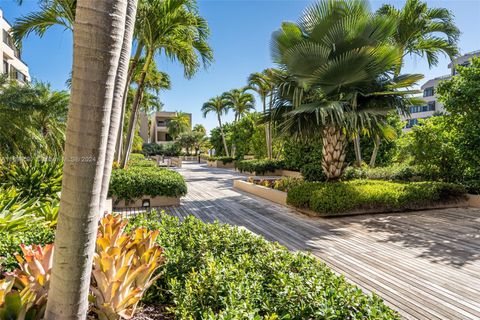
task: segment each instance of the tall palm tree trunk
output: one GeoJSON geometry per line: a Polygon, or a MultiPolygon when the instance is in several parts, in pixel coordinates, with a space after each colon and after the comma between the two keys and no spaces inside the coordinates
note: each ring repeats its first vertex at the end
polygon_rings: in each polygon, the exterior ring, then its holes
{"type": "Polygon", "coordinates": [[[78,0],[77,4],[73,38],[74,48],[71,97],[67,123],[61,201],[55,241],[55,251],[45,319],[50,320],[65,319],[85,319],[88,308],[88,296],[91,272],[98,222],[102,182],[104,175],[105,158],[114,90],[121,49],[124,39],[127,8],[127,0],[78,0]]]}
{"type": "Polygon", "coordinates": [[[227,145],[223,128],[221,120],[220,114],[217,114],[218,118],[218,120],[220,131],[222,138],[226,155],[228,157],[230,156],[229,153],[227,145]]]}
{"type": "Polygon", "coordinates": [[[151,62],[153,58],[153,51],[149,50],[145,59],[145,63],[142,70],[138,84],[137,90],[132,106],[127,133],[127,139],[125,144],[125,148],[124,152],[122,156],[121,167],[124,169],[128,161],[131,150],[133,144],[135,129],[137,122],[139,108],[143,97],[143,93],[145,88],[145,79],[151,62]]]}
{"type": "Polygon", "coordinates": [[[124,40],[121,52],[114,92],[111,114],[110,127],[108,137],[103,181],[102,183],[100,214],[104,213],[104,206],[107,196],[112,166],[115,154],[116,144],[119,133],[122,131],[123,123],[122,119],[124,112],[124,103],[129,84],[128,80],[130,55],[131,54],[133,33],[134,29],[137,7],[137,0],[128,0],[128,4],[125,27],[124,40]]]}
{"type": "Polygon", "coordinates": [[[359,133],[357,133],[353,140],[354,150],[355,154],[356,164],[357,167],[361,167],[362,163],[362,159],[360,141],[360,137],[359,133]]]}
{"type": "Polygon", "coordinates": [[[116,144],[115,149],[115,158],[117,162],[121,162],[123,151],[123,132],[125,113],[128,94],[128,91],[132,82],[133,78],[134,71],[138,64],[143,48],[143,44],[139,43],[137,47],[136,52],[132,60],[128,69],[128,73],[126,81],[126,86],[124,87],[122,105],[121,107],[120,124],[118,131],[116,144]]]}
{"type": "Polygon", "coordinates": [[[333,127],[327,127],[322,130],[323,143],[322,156],[322,167],[326,176],[328,180],[336,180],[340,178],[342,174],[345,167],[345,158],[346,140],[346,136],[341,129],[333,127]]]}
{"type": "MultiPolygon", "coordinates": [[[[268,133],[267,138],[268,158],[271,159],[273,155],[272,138],[272,124],[271,115],[270,118],[267,124],[267,131],[268,133]]],[[[270,94],[269,99],[269,111],[271,114],[271,112],[273,105],[273,90],[270,94]]]]}
{"type": "MultiPolygon", "coordinates": [[[[271,157],[269,145],[269,124],[268,122],[265,126],[265,137],[266,141],[267,155],[268,159],[271,159],[271,157]]],[[[266,111],[266,95],[262,95],[263,112],[265,115],[266,111]]]]}
{"type": "Polygon", "coordinates": [[[373,148],[372,154],[370,160],[369,166],[371,167],[375,167],[376,163],[376,159],[378,155],[379,147],[380,149],[381,140],[379,136],[376,136],[374,144],[374,150],[373,148]]]}

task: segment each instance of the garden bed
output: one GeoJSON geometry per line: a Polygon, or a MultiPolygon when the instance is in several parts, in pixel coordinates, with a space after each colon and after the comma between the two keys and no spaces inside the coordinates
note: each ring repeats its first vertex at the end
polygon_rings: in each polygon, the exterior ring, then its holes
{"type": "Polygon", "coordinates": [[[324,217],[376,213],[397,212],[469,206],[468,199],[464,188],[458,185],[440,182],[420,182],[404,183],[383,181],[361,180],[355,180],[347,182],[325,183],[320,182],[312,183],[301,183],[289,190],[286,203],[311,216],[320,216],[324,217]]]}
{"type": "Polygon", "coordinates": [[[174,206],[180,205],[180,197],[173,197],[157,196],[153,197],[147,196],[142,197],[133,200],[127,201],[123,199],[119,199],[116,197],[112,197],[113,205],[116,209],[131,208],[155,207],[174,206]],[[148,205],[144,204],[148,203],[148,205]]]}
{"type": "Polygon", "coordinates": [[[287,193],[282,191],[259,185],[249,182],[241,180],[234,180],[234,185],[233,183],[234,188],[244,191],[268,200],[278,204],[285,205],[287,204],[287,193]]]}
{"type": "Polygon", "coordinates": [[[207,160],[207,166],[209,167],[218,168],[231,169],[235,168],[235,163],[234,161],[230,162],[225,162],[221,160],[207,160]]]}

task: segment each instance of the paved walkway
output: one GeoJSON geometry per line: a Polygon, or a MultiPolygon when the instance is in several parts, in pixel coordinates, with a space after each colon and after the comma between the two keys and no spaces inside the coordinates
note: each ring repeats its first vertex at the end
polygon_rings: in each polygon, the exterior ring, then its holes
{"type": "Polygon", "coordinates": [[[182,217],[192,214],[207,222],[216,221],[242,226],[273,241],[277,241],[293,250],[303,250],[311,252],[365,291],[375,291],[393,308],[397,310],[407,319],[480,319],[480,209],[449,209],[397,214],[370,215],[329,219],[309,218],[287,208],[233,189],[232,180],[244,176],[231,170],[208,168],[204,165],[186,164],[179,171],[184,175],[188,183],[188,194],[180,207],[168,209],[169,213],[182,217]]]}

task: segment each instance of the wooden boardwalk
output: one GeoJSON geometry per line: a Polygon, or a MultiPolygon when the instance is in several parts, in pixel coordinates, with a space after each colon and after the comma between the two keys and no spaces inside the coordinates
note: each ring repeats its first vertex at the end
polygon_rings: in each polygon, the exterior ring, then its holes
{"type": "Polygon", "coordinates": [[[292,250],[310,251],[336,271],[366,291],[373,291],[380,295],[388,305],[397,310],[407,319],[480,319],[480,209],[448,209],[396,214],[371,215],[330,219],[308,218],[289,209],[233,189],[232,180],[244,176],[231,170],[208,168],[204,165],[186,164],[179,171],[184,175],[188,183],[188,195],[183,199],[180,207],[166,209],[168,213],[181,217],[193,215],[207,222],[218,220],[223,223],[242,226],[273,241],[277,241],[292,250]]]}

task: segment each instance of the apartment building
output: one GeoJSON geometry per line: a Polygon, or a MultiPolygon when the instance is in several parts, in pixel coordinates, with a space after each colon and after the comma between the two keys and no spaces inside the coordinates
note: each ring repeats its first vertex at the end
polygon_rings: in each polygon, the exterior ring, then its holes
{"type": "MultiPolygon", "coordinates": [[[[146,142],[162,144],[174,140],[168,133],[168,124],[171,120],[173,118],[177,115],[177,112],[160,111],[162,112],[157,112],[152,114],[148,122],[150,127],[148,140],[144,139],[146,142]]],[[[192,115],[188,112],[188,116],[190,120],[190,128],[192,125],[192,115]]],[[[142,128],[142,122],[145,123],[145,120],[141,121],[141,126],[142,128]]],[[[145,129],[145,124],[143,126],[145,129]]],[[[142,129],[139,130],[142,132],[142,129]]]]}
{"type": "Polygon", "coordinates": [[[410,130],[414,125],[418,124],[419,119],[427,119],[435,114],[444,113],[445,111],[443,104],[438,101],[438,97],[436,93],[436,88],[441,81],[448,79],[457,74],[456,67],[458,65],[465,66],[469,66],[472,57],[480,56],[480,49],[455,58],[448,66],[450,70],[450,74],[430,79],[421,86],[422,94],[421,98],[424,100],[424,104],[417,106],[410,106],[410,116],[402,119],[407,122],[404,131],[410,130]]]}
{"type": "Polygon", "coordinates": [[[15,45],[10,33],[11,26],[9,22],[5,19],[3,11],[0,8],[0,22],[2,42],[1,43],[0,49],[2,53],[3,61],[3,67],[2,72],[7,75],[10,79],[14,79],[22,83],[30,81],[30,78],[28,66],[22,61],[21,56],[21,52],[15,45]]]}

